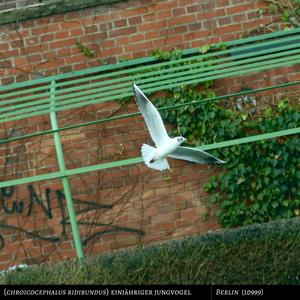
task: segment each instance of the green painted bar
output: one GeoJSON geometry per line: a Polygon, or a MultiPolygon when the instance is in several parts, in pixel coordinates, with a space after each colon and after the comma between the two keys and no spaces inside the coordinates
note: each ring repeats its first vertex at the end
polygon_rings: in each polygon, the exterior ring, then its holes
{"type": "MultiPolygon", "coordinates": [[[[251,49],[264,46],[271,46],[278,41],[270,41],[272,42],[267,42],[263,44],[254,44],[249,46],[220,51],[216,53],[211,53],[199,55],[195,57],[191,57],[180,59],[175,61],[171,61],[160,63],[152,65],[156,67],[160,67],[175,64],[175,65],[182,62],[192,60],[199,58],[206,58],[218,55],[232,54],[233,53],[251,49]]],[[[101,78],[110,77],[112,73],[110,73],[106,73],[92,77],[73,80],[66,82],[58,83],[57,86],[63,86],[82,82],[101,78]]],[[[253,54],[254,56],[266,53],[275,52],[286,49],[295,48],[297,44],[293,44],[285,46],[279,47],[257,51],[253,54]]],[[[144,71],[152,67],[152,66],[143,66],[127,70],[123,70],[119,71],[113,73],[117,76],[123,74],[127,74],[133,72],[144,71]]],[[[38,88],[27,89],[23,91],[19,91],[4,95],[0,95],[0,98],[9,97],[15,95],[19,95],[23,93],[33,92],[41,89],[43,90],[47,87],[36,87],[38,88]]],[[[299,36],[294,36],[280,42],[291,42],[299,39],[299,36]]],[[[251,53],[244,55],[235,56],[234,60],[247,56],[251,56],[251,53]]],[[[232,57],[224,57],[217,62],[225,61],[229,59],[233,59],[232,57]]],[[[57,92],[59,93],[64,93],[64,90],[57,92]]],[[[38,98],[38,95],[33,96],[38,98]]],[[[24,100],[28,99],[25,96],[24,100]]],[[[90,68],[91,72],[94,70],[90,68]]]]}
{"type": "MultiPolygon", "coordinates": [[[[106,163],[85,167],[68,170],[61,172],[56,172],[30,177],[2,182],[0,182],[0,188],[39,181],[55,179],[60,178],[66,176],[71,176],[106,169],[125,166],[143,162],[142,157],[137,157],[113,162],[106,163]]],[[[196,148],[207,151],[208,150],[216,149],[245,143],[254,142],[267,139],[296,134],[300,134],[300,127],[279,131],[247,137],[228,141],[206,145],[200,146],[196,148]]]]}
{"type": "MultiPolygon", "coordinates": [[[[212,74],[218,74],[227,70],[224,67],[242,64],[242,67],[246,67],[246,63],[254,62],[263,60],[263,63],[268,63],[265,61],[269,58],[282,57],[300,52],[300,43],[288,46],[293,48],[299,45],[298,49],[293,49],[289,51],[274,53],[258,57],[259,52],[251,54],[256,57],[254,57],[242,60],[243,61],[235,60],[233,62],[221,64],[214,66],[221,61],[217,59],[213,61],[213,65],[209,62],[204,62],[194,63],[191,65],[186,65],[170,69],[158,70],[142,74],[138,74],[115,79],[102,82],[98,82],[81,86],[69,88],[62,90],[61,93],[66,93],[70,91],[73,92],[63,96],[57,96],[57,101],[70,98],[74,100],[74,96],[93,93],[98,93],[104,91],[110,90],[112,86],[108,86],[99,89],[98,87],[114,83],[119,83],[123,81],[135,81],[140,78],[148,77],[138,82],[143,83],[154,81],[161,81],[160,77],[163,76],[164,79],[169,78],[177,77],[178,73],[174,74],[175,71],[179,71],[184,69],[188,69],[187,71],[183,71],[179,74],[183,75],[192,74],[197,71],[204,72],[211,70],[225,69],[214,72],[212,74]],[[85,90],[83,93],[74,93],[74,92],[82,89],[85,90]],[[197,69],[194,67],[200,67],[208,65],[202,69],[197,69]],[[87,92],[86,88],[97,87],[96,89],[89,89],[87,92]],[[166,73],[173,73],[168,75],[163,75],[166,73]],[[154,75],[159,75],[155,79],[154,75]]],[[[17,99],[2,101],[0,105],[11,104],[28,100],[39,99],[39,98],[49,96],[48,92],[43,94],[33,95],[17,99]]],[[[41,100],[14,105],[14,110],[33,105],[38,105],[42,103],[49,103],[49,98],[44,100],[41,100]]],[[[115,90],[116,88],[127,86],[128,82],[125,83],[114,85],[115,90]]],[[[12,107],[0,108],[0,112],[9,111],[12,107]]],[[[277,49],[277,51],[287,49],[289,48],[285,46],[277,49]]],[[[237,58],[252,56],[247,53],[237,58]]],[[[221,60],[223,61],[228,60],[232,60],[232,57],[227,57],[221,60]]],[[[265,49],[262,53],[269,53],[265,49]]],[[[289,59],[293,59],[291,56],[289,59]]],[[[62,102],[66,103],[67,101],[62,102]]]]}
{"type": "MultiPolygon", "coordinates": [[[[59,128],[56,130],[46,130],[8,139],[4,140],[0,140],[0,145],[3,144],[20,140],[39,136],[48,134],[52,134],[53,132],[70,130],[82,127],[87,126],[113,121],[125,118],[136,117],[142,113],[138,112],[137,113],[133,113],[120,115],[112,117],[100,119],[88,122],[77,124],[59,128]]],[[[243,91],[220,96],[217,96],[212,98],[208,98],[196,101],[188,102],[180,104],[176,104],[169,106],[160,108],[157,110],[164,110],[175,109],[187,106],[194,105],[205,102],[210,101],[216,101],[228,98],[235,97],[242,95],[257,93],[270,90],[282,88],[300,84],[300,81],[294,81],[296,82],[291,82],[278,85],[255,89],[248,91],[243,91]]]]}
{"type": "MultiPolygon", "coordinates": [[[[111,86],[98,89],[94,89],[83,92],[78,93],[78,97],[84,94],[89,94],[89,96],[76,98],[71,100],[73,102],[78,101],[82,102],[83,100],[87,100],[91,98],[94,93],[99,93],[111,89],[111,86]]],[[[204,75],[203,72],[199,73],[202,74],[196,78],[206,78],[211,75],[212,76],[208,78],[214,79],[216,74],[222,74],[223,70],[207,72],[204,75]]],[[[159,81],[160,85],[163,81],[164,85],[166,83],[172,82],[175,80],[161,80],[159,76],[157,78],[141,80],[137,81],[140,83],[141,87],[143,83],[151,81],[154,82],[159,81]]],[[[281,59],[274,59],[267,62],[263,61],[259,63],[253,64],[250,66],[260,66],[264,67],[265,63],[275,65],[276,63],[281,61],[281,59]]],[[[197,70],[188,70],[190,71],[181,72],[181,79],[183,78],[186,80],[197,76],[194,75],[192,76],[182,76],[186,74],[192,74],[197,70]]],[[[32,112],[32,107],[25,109],[17,111],[19,115],[28,112],[32,112]]],[[[44,102],[49,102],[49,100],[44,100],[38,101],[34,103],[21,104],[21,106],[27,105],[38,104],[43,101],[44,102]]],[[[288,64],[288,61],[300,58],[300,55],[297,56],[286,58],[285,62],[288,64]]],[[[8,117],[16,114],[16,111],[6,114],[2,114],[2,118],[8,117]]],[[[169,79],[169,78],[178,77],[178,73],[172,74],[162,77],[169,79]]],[[[57,105],[57,107],[68,104],[69,100],[64,101],[60,101],[57,105]]],[[[226,72],[230,71],[234,74],[239,68],[235,68],[231,67],[231,68],[226,69],[226,72]]],[[[114,90],[105,93],[105,95],[109,95],[121,92],[118,90],[114,90]]],[[[116,88],[131,85],[128,82],[114,86],[116,88]]],[[[40,105],[39,107],[35,107],[35,109],[41,109],[48,108],[48,105],[40,105]]],[[[62,97],[57,97],[57,101],[67,97],[73,96],[73,94],[69,95],[62,97]]],[[[244,62],[252,62],[254,58],[243,61],[244,62]]],[[[14,110],[18,109],[18,105],[14,105],[14,110]]],[[[9,110],[11,107],[5,107],[4,110],[9,110]]],[[[126,90],[124,89],[121,91],[126,91],[132,87],[128,87],[126,90]]],[[[214,67],[210,67],[207,69],[214,69],[214,67]]],[[[205,69],[201,69],[201,71],[207,71],[205,69]]],[[[247,66],[242,65],[246,68],[247,66]]]]}
{"type": "MultiPolygon", "coordinates": [[[[125,67],[156,61],[156,57],[147,57],[133,60],[126,62],[119,63],[112,65],[107,65],[75,72],[68,73],[56,75],[50,77],[39,79],[34,80],[27,82],[23,82],[1,87],[0,91],[6,91],[10,89],[25,87],[32,85],[44,83],[51,82],[51,80],[58,80],[95,73],[99,72],[108,71],[125,67]]],[[[285,36],[289,36],[300,32],[299,28],[294,29],[262,35],[228,42],[224,43],[228,46],[235,46],[249,43],[272,38],[285,36]]],[[[255,48],[264,44],[262,43],[260,44],[256,43],[252,45],[246,45],[245,49],[242,46],[237,49],[227,50],[229,52],[218,52],[218,54],[225,54],[231,52],[254,48],[255,48]]],[[[192,49],[184,50],[183,52],[185,55],[194,54],[200,51],[197,49],[192,49]]],[[[264,45],[267,45],[278,42],[277,40],[266,41],[264,45]]],[[[299,37],[292,36],[287,38],[287,42],[299,37]]],[[[219,47],[220,45],[218,44],[214,47],[219,47]]],[[[214,54],[206,54],[209,55],[216,55],[214,54]]],[[[57,86],[61,85],[58,82],[57,86]]],[[[281,41],[286,39],[281,39],[281,41]]]]}
{"type": "Polygon", "coordinates": [[[277,67],[294,65],[295,64],[300,63],[300,60],[295,60],[297,61],[293,61],[287,62],[289,61],[284,61],[280,63],[269,66],[269,65],[258,68],[257,67],[248,69],[238,72],[234,72],[227,74],[227,73],[223,75],[213,76],[207,77],[199,80],[198,78],[191,80],[178,81],[174,84],[166,84],[166,81],[162,86],[156,85],[153,87],[149,88],[145,85],[146,86],[140,85],[140,86],[143,90],[143,92],[148,93],[154,92],[158,90],[159,89],[165,89],[172,88],[178,86],[179,82],[182,85],[187,85],[197,83],[204,82],[208,80],[218,79],[239,75],[246,74],[250,72],[255,72],[264,70],[277,67]]]}
{"type": "MultiPolygon", "coordinates": [[[[67,175],[61,177],[63,185],[70,221],[74,240],[75,246],[76,251],[78,259],[81,260],[84,258],[84,254],[81,240],[78,225],[77,223],[75,210],[72,197],[71,188],[67,175]]],[[[54,137],[54,141],[59,167],[61,172],[65,173],[66,171],[65,163],[62,145],[60,139],[59,132],[56,130],[59,128],[58,125],[56,114],[53,110],[50,114],[51,126],[54,131],[53,135],[54,137]]],[[[54,108],[56,104],[55,101],[55,82],[54,79],[51,83],[51,104],[54,108]]]]}
{"type": "MultiPolygon", "coordinates": [[[[60,93],[66,93],[69,91],[73,92],[60,97],[57,96],[57,100],[72,98],[77,95],[74,91],[76,91],[93,87],[97,87],[113,83],[124,81],[135,81],[139,78],[147,77],[148,78],[153,76],[158,75],[162,76],[162,74],[191,68],[191,65],[184,65],[186,66],[174,67],[171,69],[167,69],[154,71],[143,74],[138,74],[101,82],[98,82],[65,89],[61,91],[57,91],[57,95],[60,93]]],[[[276,51],[292,48],[292,50],[278,53],[274,53],[261,57],[257,57],[261,53],[268,53],[275,50],[269,49],[253,53],[248,53],[235,58],[233,62],[225,64],[221,64],[216,66],[212,65],[199,70],[205,72],[208,70],[212,70],[240,64],[241,62],[243,65],[247,62],[251,62],[259,60],[265,60],[268,58],[290,55],[300,51],[300,47],[298,49],[294,49],[297,45],[300,46],[300,43],[298,44],[294,44],[277,48],[276,51]],[[249,56],[254,56],[256,57],[240,61],[235,60],[240,59],[249,56]]],[[[44,98],[50,96],[49,92],[22,97],[15,99],[1,101],[0,105],[13,104],[14,102],[14,110],[24,107],[26,107],[43,103],[49,103],[49,99],[34,101],[28,101],[27,103],[17,104],[15,103],[36,99],[44,98]]],[[[210,64],[210,62],[202,62],[198,63],[193,63],[192,67],[198,67],[210,64]]],[[[229,60],[233,60],[232,57],[226,57],[221,60],[217,59],[213,61],[214,64],[229,60]]],[[[2,107],[0,112],[4,112],[10,110],[12,107],[2,107]]],[[[122,70],[125,74],[136,71],[134,68],[129,70],[122,70]]],[[[197,70],[193,69],[181,73],[184,74],[189,74],[194,72],[197,70]]],[[[176,74],[172,74],[168,75],[164,75],[164,78],[170,78],[176,76],[176,74]]],[[[32,89],[21,91],[26,93],[34,91],[35,88],[32,89]]],[[[111,77],[113,74],[102,74],[102,76],[111,77]]],[[[103,91],[110,89],[110,87],[104,87],[103,91]]],[[[88,94],[94,90],[92,89],[84,93],[88,94]]],[[[143,83],[149,81],[149,79],[140,81],[143,83]]],[[[96,89],[97,93],[103,90],[101,89],[96,89]]],[[[157,81],[160,78],[153,78],[157,81]]],[[[191,61],[195,58],[189,58],[191,61]]],[[[96,79],[100,79],[98,75],[96,79]]],[[[84,78],[90,80],[92,78],[84,78]]],[[[121,85],[117,85],[114,87],[118,87],[121,85]]]]}
{"type": "MultiPolygon", "coordinates": [[[[216,79],[239,75],[246,74],[250,72],[254,72],[276,67],[293,65],[300,62],[300,55],[298,60],[284,61],[278,63],[273,62],[271,66],[265,65],[244,70],[238,72],[234,69],[231,73],[225,73],[220,75],[214,76],[203,77],[203,75],[197,76],[190,76],[183,78],[178,78],[178,80],[174,82],[174,80],[167,80],[163,82],[159,82],[154,84],[150,84],[151,88],[146,87],[150,85],[139,85],[145,93],[171,88],[181,85],[185,85],[202,82],[209,80],[216,79]]],[[[124,97],[132,96],[131,85],[129,85],[128,88],[121,90],[125,92],[124,93],[109,97],[104,98],[82,101],[86,99],[84,97],[76,99],[79,103],[70,105],[66,105],[65,103],[60,102],[58,108],[55,109],[55,111],[64,111],[62,110],[77,108],[91,104],[101,103],[107,101],[113,100],[120,99],[124,97]]],[[[40,111],[27,114],[24,114],[24,112],[17,114],[13,112],[8,115],[13,117],[0,120],[0,123],[6,122],[13,121],[34,116],[50,113],[52,109],[47,109],[48,106],[45,106],[46,109],[40,111]]],[[[114,91],[110,92],[114,94],[114,91]]],[[[2,118],[5,116],[2,114],[2,118]]]]}

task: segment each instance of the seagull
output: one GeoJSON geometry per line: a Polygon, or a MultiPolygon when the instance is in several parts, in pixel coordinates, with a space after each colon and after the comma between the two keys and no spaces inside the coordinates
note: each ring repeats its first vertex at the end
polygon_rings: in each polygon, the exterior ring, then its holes
{"type": "Polygon", "coordinates": [[[148,98],[144,94],[136,84],[133,84],[133,90],[137,104],[143,116],[152,139],[156,147],[145,144],[142,145],[141,150],[142,156],[145,163],[149,168],[162,171],[165,170],[170,169],[167,159],[167,157],[204,164],[223,164],[225,162],[203,151],[196,148],[179,146],[187,139],[181,136],[170,138],[166,130],[161,117],[158,111],[148,98]]]}

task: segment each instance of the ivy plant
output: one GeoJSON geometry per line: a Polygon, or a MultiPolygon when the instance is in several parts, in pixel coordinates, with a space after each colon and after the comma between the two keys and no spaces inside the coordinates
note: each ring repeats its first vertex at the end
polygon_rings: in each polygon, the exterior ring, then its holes
{"type": "Polygon", "coordinates": [[[281,16],[282,21],[288,25],[290,25],[293,27],[299,27],[300,25],[300,0],[265,0],[263,1],[267,4],[265,8],[261,9],[261,13],[263,13],[267,11],[272,14],[280,14],[281,16]]]}
{"type": "MultiPolygon", "coordinates": [[[[212,177],[204,188],[210,195],[210,204],[218,204],[217,214],[219,223],[226,227],[230,227],[296,216],[300,215],[300,135],[295,135],[234,146],[216,150],[211,152],[227,162],[217,176],[212,177]]],[[[215,93],[212,87],[212,82],[205,82],[205,84],[176,87],[167,91],[166,95],[157,99],[155,103],[159,107],[170,106],[195,101],[194,105],[183,106],[174,110],[161,110],[161,114],[165,121],[174,125],[173,134],[186,136],[192,145],[196,146],[280,130],[299,127],[300,121],[299,104],[290,102],[288,98],[284,98],[276,105],[267,105],[261,113],[255,114],[243,109],[238,111],[233,104],[229,109],[226,105],[215,102],[199,102],[199,100],[214,97],[215,93]]],[[[171,53],[155,52],[156,58],[161,53],[161,59],[174,59],[182,57],[171,53]]],[[[203,49],[198,50],[203,54],[203,49]]]]}

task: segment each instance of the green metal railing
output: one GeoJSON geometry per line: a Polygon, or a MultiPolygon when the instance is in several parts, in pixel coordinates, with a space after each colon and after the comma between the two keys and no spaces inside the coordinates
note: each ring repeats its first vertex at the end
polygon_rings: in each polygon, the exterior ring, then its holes
{"type": "MultiPolygon", "coordinates": [[[[67,177],[89,172],[134,164],[142,162],[142,157],[132,158],[73,169],[66,169],[62,145],[60,139],[60,132],[81,127],[138,116],[140,112],[121,115],[63,127],[59,127],[56,114],[61,111],[70,110],[89,105],[112,101],[132,96],[132,82],[137,83],[145,93],[149,93],[174,87],[241,75],[281,67],[292,66],[300,63],[300,29],[286,31],[257,36],[226,43],[226,49],[201,54],[198,49],[185,50],[181,59],[170,61],[161,61],[153,57],[148,57],[134,60],[71,73],[58,75],[31,81],[0,87],[0,123],[10,122],[42,115],[50,115],[51,129],[31,133],[16,137],[0,140],[0,144],[8,143],[48,134],[53,134],[58,161],[59,171],[46,174],[0,182],[0,188],[45,180],[61,178],[62,180],[78,258],[82,259],[84,255],[73,203],[70,184],[67,177]]],[[[209,150],[300,133],[300,127],[211,144],[197,147],[202,150],[209,150]]],[[[160,109],[177,109],[184,106],[196,105],[206,101],[215,101],[252,93],[264,92],[269,90],[287,88],[299,84],[300,80],[253,90],[239,92],[182,104],[176,104],[160,109]]],[[[214,49],[219,49],[217,44],[214,49]]]]}
{"type": "MultiPolygon", "coordinates": [[[[71,188],[68,177],[67,175],[61,175],[62,182],[68,209],[75,245],[77,256],[81,260],[84,256],[82,245],[79,232],[74,206],[72,198],[71,188]]],[[[50,97],[52,110],[50,114],[50,118],[51,124],[53,130],[54,142],[56,150],[58,162],[61,174],[65,173],[66,169],[63,150],[58,130],[58,125],[57,118],[55,110],[56,102],[56,90],[55,83],[54,79],[51,83],[51,92],[50,97]]]]}

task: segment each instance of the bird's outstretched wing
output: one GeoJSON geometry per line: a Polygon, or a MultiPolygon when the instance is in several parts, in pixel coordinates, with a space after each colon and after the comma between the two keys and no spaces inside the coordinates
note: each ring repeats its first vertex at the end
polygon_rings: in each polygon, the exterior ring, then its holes
{"type": "Polygon", "coordinates": [[[151,137],[157,147],[158,147],[163,144],[167,141],[169,137],[166,130],[161,117],[158,111],[155,107],[150,101],[143,93],[136,84],[133,84],[133,91],[139,108],[144,118],[149,131],[151,137]]]}
{"type": "Polygon", "coordinates": [[[211,155],[204,151],[200,150],[196,148],[192,148],[179,146],[173,153],[169,155],[170,157],[194,162],[198,163],[207,164],[221,164],[225,163],[225,162],[211,155]]]}

